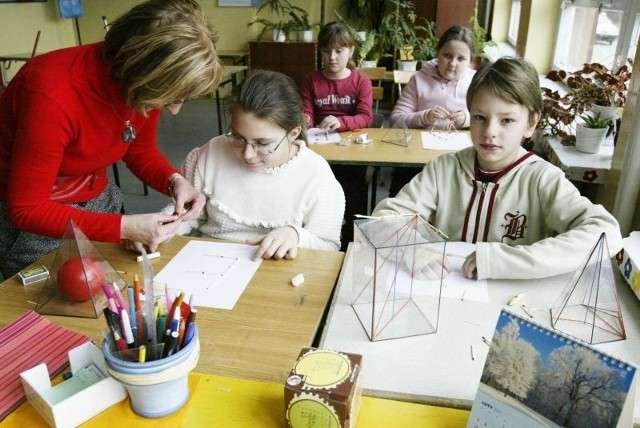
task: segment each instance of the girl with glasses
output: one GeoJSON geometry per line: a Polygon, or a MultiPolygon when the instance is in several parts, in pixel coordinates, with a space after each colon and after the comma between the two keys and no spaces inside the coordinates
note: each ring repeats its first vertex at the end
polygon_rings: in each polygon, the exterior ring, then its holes
{"type": "MultiPolygon", "coordinates": [[[[295,258],[299,247],[332,250],[338,250],[345,201],[342,189],[323,158],[307,148],[300,96],[296,85],[289,77],[274,71],[256,70],[240,85],[230,101],[231,126],[228,132],[191,151],[183,163],[183,173],[189,182],[206,196],[205,209],[196,221],[182,222],[180,232],[213,237],[258,246],[254,258],[295,258]]],[[[171,204],[163,212],[171,213],[175,210],[171,204]]]]}

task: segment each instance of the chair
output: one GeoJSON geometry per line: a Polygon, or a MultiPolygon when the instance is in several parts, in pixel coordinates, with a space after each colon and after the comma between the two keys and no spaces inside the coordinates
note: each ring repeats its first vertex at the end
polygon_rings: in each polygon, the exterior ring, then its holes
{"type": "Polygon", "coordinates": [[[408,71],[394,70],[393,72],[394,80],[394,84],[396,84],[398,89],[398,96],[400,96],[402,91],[402,87],[408,83],[411,78],[417,71],[408,71]]]}
{"type": "MultiPolygon", "coordinates": [[[[386,69],[383,67],[374,67],[372,68],[359,68],[356,70],[369,77],[372,83],[372,91],[373,99],[375,102],[375,106],[374,113],[378,113],[379,102],[383,99],[384,91],[382,86],[382,82],[385,77],[386,69]]],[[[371,127],[377,127],[376,125],[371,127]]]]}
{"type": "Polygon", "coordinates": [[[37,30],[36,36],[33,47],[30,54],[21,54],[17,55],[13,58],[8,58],[2,61],[0,65],[0,91],[6,89],[7,81],[6,83],[5,73],[11,66],[12,62],[16,61],[22,61],[26,62],[32,58],[36,55],[38,45],[41,33],[41,30],[37,30]]]}

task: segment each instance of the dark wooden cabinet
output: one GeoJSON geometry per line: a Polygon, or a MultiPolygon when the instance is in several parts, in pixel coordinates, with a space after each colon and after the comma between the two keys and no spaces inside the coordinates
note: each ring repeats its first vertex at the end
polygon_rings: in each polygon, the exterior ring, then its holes
{"type": "Polygon", "coordinates": [[[249,65],[250,69],[267,69],[281,72],[291,77],[300,88],[304,75],[318,68],[317,50],[317,46],[315,42],[308,43],[304,42],[276,42],[260,41],[260,42],[249,42],[249,65]]]}

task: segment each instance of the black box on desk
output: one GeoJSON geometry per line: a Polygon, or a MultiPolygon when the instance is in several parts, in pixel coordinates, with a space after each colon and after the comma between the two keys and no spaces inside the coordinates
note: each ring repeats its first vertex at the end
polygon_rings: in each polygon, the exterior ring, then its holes
{"type": "Polygon", "coordinates": [[[361,380],[362,355],[311,348],[303,348],[284,386],[285,415],[289,427],[296,428],[302,427],[306,428],[336,426],[347,428],[355,427],[362,393],[361,380]]]}

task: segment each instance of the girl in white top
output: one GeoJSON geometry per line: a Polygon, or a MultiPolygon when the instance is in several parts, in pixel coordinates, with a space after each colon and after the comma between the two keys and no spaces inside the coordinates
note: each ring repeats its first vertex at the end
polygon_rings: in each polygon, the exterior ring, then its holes
{"type": "MultiPolygon", "coordinates": [[[[258,246],[254,258],[295,258],[300,247],[330,250],[338,250],[340,246],[340,233],[345,204],[344,192],[332,173],[328,164],[323,158],[307,148],[300,96],[295,83],[288,77],[278,72],[259,70],[251,73],[238,89],[230,103],[231,125],[228,133],[214,138],[204,145],[191,151],[187,156],[182,167],[185,178],[197,189],[205,194],[207,202],[199,220],[182,223],[180,234],[199,234],[258,246]]],[[[163,211],[172,212],[174,206],[170,205],[163,211]]]]}

